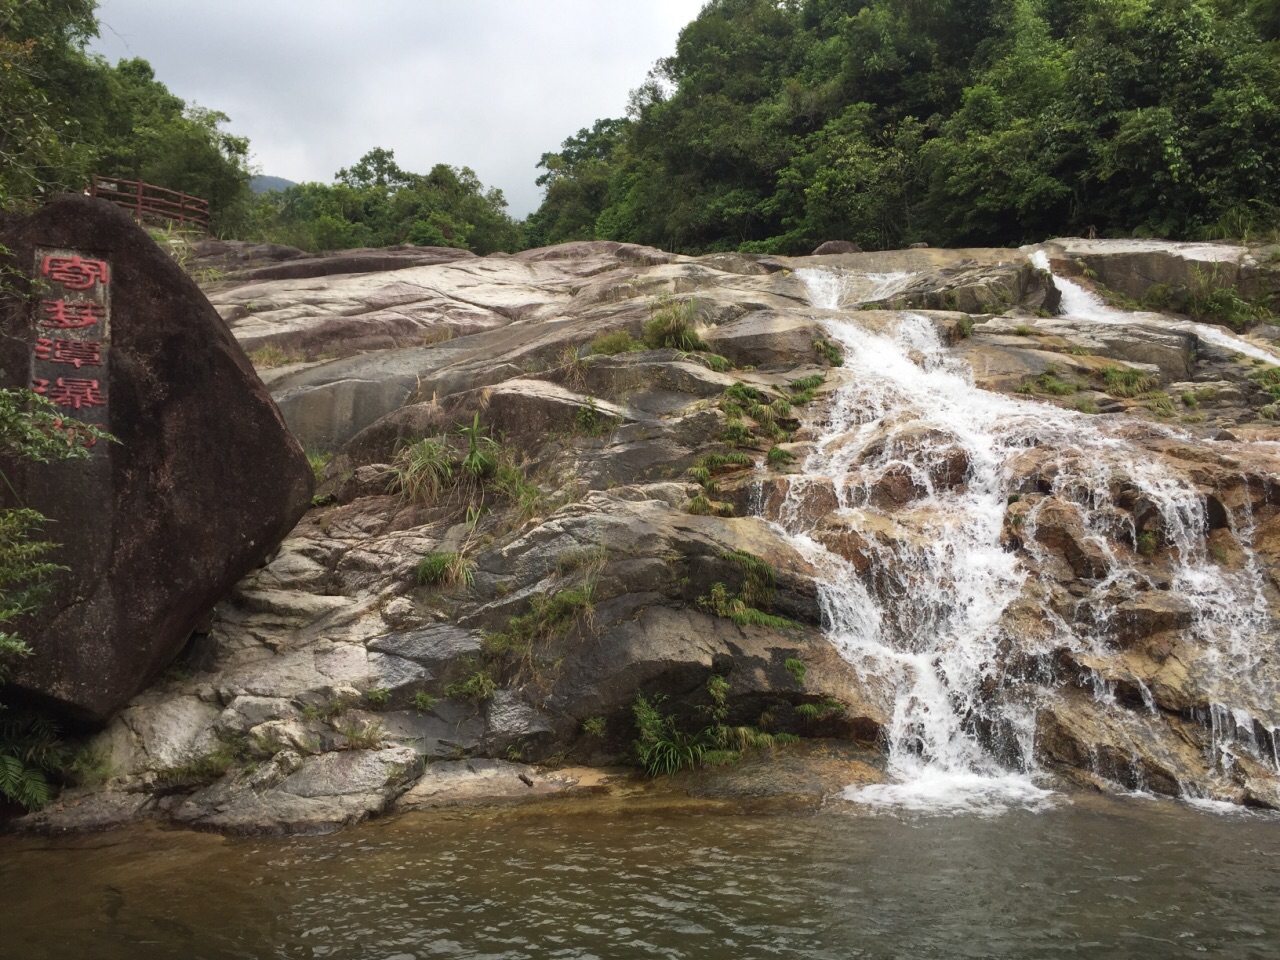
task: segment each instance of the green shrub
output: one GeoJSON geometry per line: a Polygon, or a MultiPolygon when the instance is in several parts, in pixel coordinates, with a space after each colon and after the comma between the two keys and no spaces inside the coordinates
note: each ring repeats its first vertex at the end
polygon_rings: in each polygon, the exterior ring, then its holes
{"type": "Polygon", "coordinates": [[[710,593],[697,601],[700,606],[717,616],[731,620],[740,626],[754,625],[778,629],[797,628],[798,624],[785,618],[772,615],[747,605],[740,597],[730,594],[724,583],[718,582],[712,585],[710,593]]]}
{"type": "Polygon", "coordinates": [[[634,745],[637,755],[647,774],[652,777],[673,774],[687,768],[692,769],[701,764],[709,745],[702,734],[687,734],[677,728],[674,717],[663,714],[657,707],[662,697],[655,697],[653,702],[638,693],[632,709],[639,735],[634,745]]]}
{"type": "Polygon", "coordinates": [[[797,658],[787,658],[784,663],[784,667],[798,685],[803,685],[807,671],[806,666],[803,661],[797,658]]]}
{"type": "Polygon", "coordinates": [[[1038,376],[1026,379],[1018,388],[1018,392],[1026,394],[1067,395],[1074,393],[1079,388],[1077,384],[1064,380],[1058,376],[1056,369],[1051,366],[1038,376]]]}
{"type": "Polygon", "coordinates": [[[0,721],[0,797],[30,809],[38,809],[48,802],[50,795],[49,776],[61,770],[68,762],[67,754],[56,725],[46,718],[25,712],[4,716],[0,721]]]}
{"type": "Polygon", "coordinates": [[[1154,311],[1162,311],[1170,308],[1174,301],[1173,291],[1167,283],[1157,283],[1148,288],[1144,293],[1140,302],[1144,308],[1154,311]]]}
{"type": "Polygon", "coordinates": [[[499,463],[492,480],[492,486],[499,494],[517,507],[516,517],[522,523],[542,513],[546,505],[546,500],[539,487],[527,477],[524,469],[510,462],[509,454],[504,451],[499,459],[499,463]]]}
{"type": "Polygon", "coordinates": [[[505,631],[487,635],[486,640],[493,652],[504,652],[509,650],[526,651],[533,643],[546,640],[565,632],[580,617],[590,617],[594,609],[590,585],[577,588],[562,590],[550,595],[540,594],[533,595],[528,612],[509,618],[505,631]]]}
{"type": "Polygon", "coordinates": [[[1181,308],[1193,319],[1225,325],[1238,332],[1242,331],[1255,321],[1267,321],[1272,319],[1272,313],[1264,304],[1251,302],[1243,298],[1234,287],[1230,278],[1221,276],[1216,266],[1207,272],[1194,266],[1191,284],[1181,308]]]}
{"type": "Polygon", "coordinates": [[[317,484],[322,482],[324,469],[333,457],[333,451],[320,451],[309,447],[306,452],[308,463],[312,470],[317,484]]]}
{"type": "Polygon", "coordinates": [[[498,443],[488,435],[488,427],[481,425],[478,411],[470,425],[458,424],[458,432],[468,444],[468,449],[461,462],[461,471],[477,482],[492,476],[498,465],[497,453],[498,443]]]}
{"type": "Polygon", "coordinates": [[[693,359],[697,360],[714,372],[721,373],[725,373],[734,368],[734,363],[727,358],[717,354],[712,353],[702,352],[693,355],[693,359]]]}
{"type": "Polygon", "coordinates": [[[76,784],[83,787],[92,788],[100,787],[119,773],[111,762],[109,753],[87,745],[78,750],[66,768],[76,784]]]}
{"type": "Polygon", "coordinates": [[[843,714],[847,709],[844,704],[828,696],[817,702],[810,702],[797,705],[795,710],[805,723],[810,724],[835,716],[843,714]]]}
{"type": "Polygon", "coordinates": [[[592,716],[583,720],[581,725],[582,731],[585,735],[603,739],[606,731],[606,722],[604,717],[600,716],[592,716]]]}
{"type": "Polygon", "coordinates": [[[161,783],[187,787],[207,785],[219,779],[238,763],[242,763],[260,757],[261,751],[243,734],[219,734],[218,745],[208,753],[179,765],[153,768],[153,772],[161,783]]]}
{"type": "Polygon", "coordinates": [[[624,329],[602,335],[591,342],[589,350],[591,355],[606,355],[610,356],[643,350],[645,346],[634,339],[628,331],[624,329]]]}
{"type": "Polygon", "coordinates": [[[488,670],[482,668],[473,671],[468,675],[445,686],[444,692],[447,697],[461,698],[477,702],[481,702],[491,699],[497,691],[497,683],[488,670]]]}
{"type": "Polygon", "coordinates": [[[1136,548],[1139,553],[1145,556],[1154,556],[1158,548],[1158,539],[1156,534],[1151,531],[1143,531],[1137,535],[1136,542],[1136,548]]]}
{"type": "Polygon", "coordinates": [[[404,499],[413,503],[426,504],[432,503],[453,484],[456,460],[453,450],[443,438],[424,438],[400,448],[392,463],[393,472],[392,489],[400,493],[404,499]]]}
{"type": "Polygon", "coordinates": [[[752,405],[764,402],[767,397],[759,390],[741,382],[736,382],[725,390],[723,397],[742,408],[746,408],[752,405]]]}
{"type": "Polygon", "coordinates": [[[437,698],[423,691],[417,691],[414,695],[414,707],[419,715],[432,711],[438,701],[437,698]]]}
{"type": "Polygon", "coordinates": [[[801,405],[811,403],[816,397],[816,389],[825,382],[825,377],[821,375],[811,375],[791,382],[788,386],[792,393],[791,403],[801,405]]]}
{"type": "Polygon", "coordinates": [[[816,338],[813,343],[814,351],[820,358],[825,359],[832,365],[838,367],[842,366],[844,362],[844,357],[842,352],[838,345],[832,343],[824,338],[816,338]]]}
{"type": "Polygon", "coordinates": [[[590,437],[599,437],[611,430],[614,425],[613,418],[600,414],[597,401],[594,397],[587,397],[584,404],[578,408],[575,418],[575,432],[590,437]]]}
{"type": "Polygon", "coordinates": [[[696,319],[696,303],[692,300],[677,302],[662,297],[658,303],[652,319],[645,325],[643,339],[646,346],[654,349],[671,348],[683,351],[700,351],[709,349],[708,345],[698,337],[695,329],[696,319]]]}
{"type": "Polygon", "coordinates": [[[475,561],[455,552],[437,552],[426,554],[417,566],[416,575],[418,583],[423,586],[470,587],[474,581],[475,561]]]}
{"type": "Polygon", "coordinates": [[[1158,376],[1135,369],[1110,366],[1105,368],[1101,372],[1104,389],[1113,396],[1128,398],[1149,392],[1160,384],[1158,376]]]}
{"type": "Polygon", "coordinates": [[[787,450],[775,445],[769,449],[766,459],[769,465],[775,467],[779,467],[789,465],[795,463],[798,459],[796,455],[787,450]]]}
{"type": "Polygon", "coordinates": [[[307,358],[304,354],[287,351],[275,343],[268,343],[251,351],[247,355],[253,365],[260,368],[269,368],[286,365],[305,362],[307,358]]]}
{"type": "Polygon", "coordinates": [[[349,749],[377,749],[381,747],[385,737],[385,729],[382,723],[378,721],[372,721],[362,724],[354,720],[337,728],[337,732],[345,738],[349,749]]]}
{"type": "Polygon", "coordinates": [[[748,455],[734,451],[726,454],[712,454],[701,457],[687,472],[689,476],[702,485],[707,496],[712,495],[716,492],[715,476],[721,473],[751,466],[752,460],[748,455]]]}
{"type": "Polygon", "coordinates": [[[743,575],[743,585],[740,595],[743,602],[751,606],[768,607],[772,605],[776,583],[776,576],[772,566],[762,559],[744,551],[730,551],[720,555],[721,559],[729,560],[738,565],[743,575]]]}
{"type": "Polygon", "coordinates": [[[693,497],[686,509],[690,514],[699,515],[713,515],[723,517],[733,516],[734,508],[732,503],[711,500],[705,493],[693,497]]]}

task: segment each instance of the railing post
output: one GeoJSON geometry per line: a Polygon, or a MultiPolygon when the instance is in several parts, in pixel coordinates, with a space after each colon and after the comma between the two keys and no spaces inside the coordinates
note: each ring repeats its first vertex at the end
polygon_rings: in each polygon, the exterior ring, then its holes
{"type": "Polygon", "coordinates": [[[141,222],[143,215],[143,182],[139,179],[136,186],[136,208],[138,220],[141,222]]]}

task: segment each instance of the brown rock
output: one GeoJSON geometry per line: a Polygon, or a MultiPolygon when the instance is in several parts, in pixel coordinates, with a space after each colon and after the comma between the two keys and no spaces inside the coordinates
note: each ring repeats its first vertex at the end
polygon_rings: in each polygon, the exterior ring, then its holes
{"type": "Polygon", "coordinates": [[[12,684],[86,719],[103,720],[120,707],[173,657],[211,606],[278,544],[307,508],[314,480],[304,455],[237,343],[194,283],[127,216],[109,203],[73,195],[59,200],[22,222],[3,238],[14,269],[25,276],[52,265],[41,300],[103,304],[105,315],[92,327],[56,331],[77,342],[96,344],[102,364],[73,367],[35,358],[34,343],[48,334],[49,307],[35,314],[23,299],[27,280],[3,304],[0,364],[7,387],[49,380],[47,397],[63,402],[68,416],[102,423],[120,442],[100,445],[88,460],[69,463],[6,465],[3,504],[34,507],[54,521],[49,534],[64,544],[54,557],[71,571],[55,579],[54,595],[39,614],[18,626],[36,654],[14,667],[12,684]],[[105,264],[57,282],[59,257],[81,256],[81,264],[105,264]],[[72,386],[90,386],[78,406],[66,395],[72,386]]]}
{"type": "Polygon", "coordinates": [[[1078,507],[1051,498],[1043,504],[1035,514],[1035,539],[1039,542],[1061,554],[1078,577],[1095,580],[1106,576],[1110,567],[1110,561],[1105,550],[1084,527],[1078,507]]]}
{"type": "Polygon", "coordinates": [[[817,256],[857,253],[863,252],[861,247],[855,243],[845,240],[830,240],[824,242],[814,249],[812,255],[817,256]]]}

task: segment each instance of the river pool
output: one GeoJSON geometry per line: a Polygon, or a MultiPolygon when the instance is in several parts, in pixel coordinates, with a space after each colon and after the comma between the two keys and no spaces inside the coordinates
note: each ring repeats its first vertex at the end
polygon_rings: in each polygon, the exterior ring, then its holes
{"type": "Polygon", "coordinates": [[[644,958],[1039,958],[1280,958],[1280,818],[1256,812],[1215,813],[1163,800],[1066,797],[1047,810],[964,816],[896,815],[834,802],[816,812],[544,809],[482,814],[423,813],[399,816],[326,837],[241,839],[149,828],[70,839],[0,838],[0,956],[25,960],[187,958],[644,958]]]}

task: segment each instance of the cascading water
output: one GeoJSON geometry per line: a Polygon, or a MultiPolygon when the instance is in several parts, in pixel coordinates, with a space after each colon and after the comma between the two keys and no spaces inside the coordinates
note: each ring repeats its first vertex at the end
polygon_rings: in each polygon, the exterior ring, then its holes
{"type": "MultiPolygon", "coordinates": [[[[1119,510],[1115,491],[1128,488],[1154,507],[1176,560],[1171,589],[1194,607],[1193,633],[1236,668],[1253,654],[1249,638],[1263,629],[1267,617],[1257,562],[1231,575],[1209,561],[1204,546],[1205,508],[1197,489],[1125,440],[1123,427],[1109,428],[1082,413],[977,389],[966,364],[948,354],[930,318],[905,311],[892,328],[874,332],[860,324],[856,304],[890,296],[910,283],[910,274],[859,276],[806,269],[798,271],[830,339],[841,345],[845,359],[832,409],[775,519],[824,576],[820,595],[828,637],[849,661],[893,685],[893,715],[887,733],[892,784],[846,791],[854,801],[932,809],[979,809],[1042,803],[1050,795],[1033,784],[1037,699],[1052,685],[1042,667],[1056,649],[1084,655],[1102,646],[1118,598],[1154,587],[1149,577],[1108,545],[1119,510]],[[1038,589],[1003,538],[1016,458],[1033,449],[1052,463],[1052,493],[1077,505],[1087,534],[1107,568],[1070,619],[1042,608],[1047,630],[1041,638],[1017,638],[1014,652],[1005,618],[1013,603],[1038,589]],[[834,520],[857,534],[872,560],[864,570],[822,545],[820,526],[834,520]],[[823,488],[833,491],[839,508],[830,516],[813,518],[805,505],[823,488]],[[905,485],[912,492],[880,510],[883,496],[905,485]]],[[[1033,554],[1040,503],[1025,516],[1024,548],[1033,554]]]]}
{"type": "MultiPolygon", "coordinates": [[[[1061,294],[1060,313],[1065,318],[1103,324],[1131,323],[1142,319],[1132,313],[1110,307],[1094,294],[1073,281],[1053,274],[1047,253],[1043,250],[1033,250],[1030,261],[1038,268],[1051,273],[1055,286],[1061,294]]],[[[1192,333],[1207,343],[1271,364],[1280,363],[1280,356],[1271,350],[1216,326],[1187,320],[1181,320],[1161,315],[1159,321],[1161,327],[1192,333]]]]}

